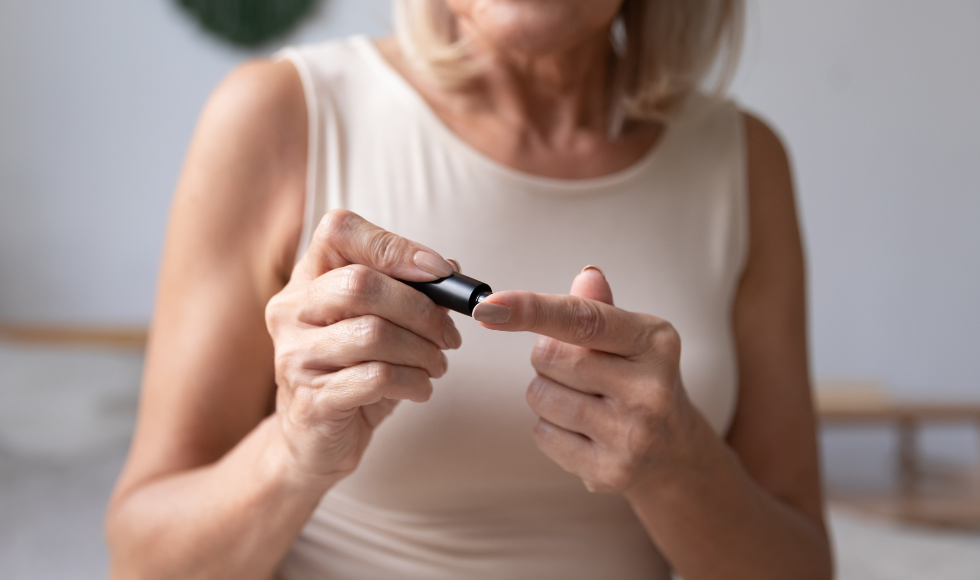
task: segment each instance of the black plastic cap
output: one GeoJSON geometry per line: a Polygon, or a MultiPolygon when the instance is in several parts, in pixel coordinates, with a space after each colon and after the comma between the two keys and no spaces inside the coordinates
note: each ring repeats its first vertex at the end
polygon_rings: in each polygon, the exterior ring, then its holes
{"type": "Polygon", "coordinates": [[[468,316],[472,316],[472,312],[479,301],[492,293],[491,287],[480,281],[458,273],[455,273],[448,277],[429,282],[414,282],[402,281],[407,285],[421,292],[434,301],[437,305],[445,307],[468,316]]]}

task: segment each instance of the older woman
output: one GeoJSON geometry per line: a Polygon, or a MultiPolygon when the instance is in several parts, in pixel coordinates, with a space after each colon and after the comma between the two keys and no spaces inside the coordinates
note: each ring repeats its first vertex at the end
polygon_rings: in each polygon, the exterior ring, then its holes
{"type": "Polygon", "coordinates": [[[824,525],[806,359],[803,266],[788,164],[780,142],[764,124],[702,88],[708,75],[731,70],[743,6],[736,0],[405,0],[397,3],[398,40],[351,39],[285,51],[280,61],[245,64],[220,86],[203,113],[175,199],[148,356],[138,430],[107,516],[113,573],[118,578],[597,578],[776,579],[829,578],[831,563],[824,525]],[[399,280],[424,281],[447,276],[460,266],[501,290],[459,320],[399,280]]]}

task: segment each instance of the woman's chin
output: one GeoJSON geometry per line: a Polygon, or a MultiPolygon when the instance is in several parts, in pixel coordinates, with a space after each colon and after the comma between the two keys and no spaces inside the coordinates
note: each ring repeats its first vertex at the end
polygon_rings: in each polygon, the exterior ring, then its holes
{"type": "Polygon", "coordinates": [[[530,55],[545,55],[565,50],[605,31],[619,9],[621,1],[617,0],[586,1],[575,0],[458,0],[449,4],[463,24],[496,49],[524,53],[530,55]]]}

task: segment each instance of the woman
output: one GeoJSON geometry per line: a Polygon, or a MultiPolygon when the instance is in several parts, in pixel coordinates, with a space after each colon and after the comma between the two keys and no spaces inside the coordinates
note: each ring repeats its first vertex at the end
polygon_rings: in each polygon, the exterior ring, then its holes
{"type": "Polygon", "coordinates": [[[822,508],[806,360],[803,267],[788,164],[779,140],[762,122],[697,91],[706,74],[737,42],[742,5],[736,0],[405,0],[398,3],[399,40],[354,39],[288,51],[280,61],[246,64],[220,86],[203,113],[176,195],[148,355],[139,423],[131,454],[110,506],[107,527],[115,578],[669,578],[671,570],[687,579],[829,578],[831,566],[822,508]],[[458,324],[425,296],[396,280],[433,280],[460,266],[500,290],[458,324]]]}

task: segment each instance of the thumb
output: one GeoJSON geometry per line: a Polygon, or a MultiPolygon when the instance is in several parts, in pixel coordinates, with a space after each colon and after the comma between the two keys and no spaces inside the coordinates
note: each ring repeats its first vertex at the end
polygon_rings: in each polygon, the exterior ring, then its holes
{"type": "Polygon", "coordinates": [[[585,267],[575,278],[571,288],[570,295],[594,300],[611,305],[613,304],[613,296],[611,288],[602,270],[595,266],[590,266],[585,267]]]}

